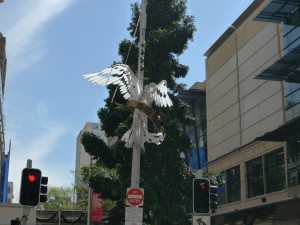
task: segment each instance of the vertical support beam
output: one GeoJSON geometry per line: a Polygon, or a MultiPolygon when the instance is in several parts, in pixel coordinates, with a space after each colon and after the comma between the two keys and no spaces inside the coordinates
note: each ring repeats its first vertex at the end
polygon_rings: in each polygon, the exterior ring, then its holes
{"type": "MultiPolygon", "coordinates": [[[[142,0],[142,4],[140,18],[140,30],[139,45],[138,66],[138,72],[137,70],[138,77],[141,87],[143,87],[144,71],[145,46],[146,21],[146,8],[147,0],[142,0]]],[[[139,187],[140,173],[140,162],[141,150],[140,146],[136,143],[134,143],[133,147],[132,164],[131,183],[131,187],[139,187]]],[[[138,129],[142,129],[142,125],[139,119],[138,124],[138,129]]]]}

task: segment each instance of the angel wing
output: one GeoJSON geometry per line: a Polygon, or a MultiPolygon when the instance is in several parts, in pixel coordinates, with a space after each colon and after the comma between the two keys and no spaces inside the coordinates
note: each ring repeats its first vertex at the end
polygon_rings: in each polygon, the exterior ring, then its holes
{"type": "Polygon", "coordinates": [[[84,77],[85,78],[93,84],[103,86],[110,85],[108,84],[118,85],[121,93],[125,99],[128,99],[132,97],[134,98],[138,98],[142,92],[142,88],[137,78],[128,65],[124,64],[116,64],[112,66],[107,68],[106,68],[99,72],[87,74],[83,75],[84,77]]]}
{"type": "Polygon", "coordinates": [[[169,96],[168,97],[167,88],[167,82],[164,80],[157,84],[157,87],[153,94],[153,98],[156,105],[162,107],[171,107],[173,104],[169,96]]]}

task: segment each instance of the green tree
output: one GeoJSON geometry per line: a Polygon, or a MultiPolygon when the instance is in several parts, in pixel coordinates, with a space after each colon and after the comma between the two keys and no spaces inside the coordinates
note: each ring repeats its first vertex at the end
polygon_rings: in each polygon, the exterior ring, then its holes
{"type": "Polygon", "coordinates": [[[73,209],[73,200],[72,202],[73,196],[73,188],[69,187],[50,187],[47,193],[47,202],[43,203],[41,203],[38,205],[38,209],[58,210],[60,208],[66,210],[73,209]]]}
{"type": "MultiPolygon", "coordinates": [[[[188,67],[179,63],[178,56],[187,49],[188,43],[192,39],[195,29],[193,17],[186,15],[186,0],[148,0],[147,9],[147,21],[146,38],[145,73],[144,85],[151,82],[158,83],[162,80],[166,80],[174,106],[170,109],[163,108],[155,109],[160,112],[161,122],[165,129],[166,137],[162,144],[158,146],[153,144],[144,143],[146,151],[141,155],[141,172],[140,185],[145,191],[144,214],[144,222],[153,225],[189,224],[187,213],[191,212],[192,202],[192,180],[195,176],[193,171],[186,165],[192,148],[190,140],[184,135],[183,130],[179,128],[177,124],[193,122],[193,118],[188,115],[188,106],[174,96],[184,89],[185,85],[176,83],[176,79],[185,77],[188,71],[188,67]]],[[[90,176],[88,167],[81,170],[86,182],[97,192],[101,192],[104,199],[110,199],[116,202],[116,206],[112,209],[109,220],[109,224],[119,225],[124,221],[124,204],[126,189],[130,186],[132,150],[125,148],[123,143],[120,139],[125,132],[132,126],[132,114],[117,109],[111,102],[126,103],[119,91],[114,95],[115,86],[108,86],[109,96],[105,101],[106,105],[97,112],[102,123],[102,127],[109,137],[117,136],[120,140],[110,148],[92,133],[83,133],[82,142],[86,150],[98,162],[92,166],[90,176]]],[[[138,41],[139,34],[134,36],[137,22],[140,12],[140,5],[136,3],[131,5],[132,11],[132,20],[128,29],[134,41],[124,40],[120,43],[119,52],[123,62],[130,66],[132,70],[136,72],[137,64],[138,41]],[[130,48],[130,54],[127,61],[127,54],[130,48]]],[[[150,131],[155,131],[155,126],[149,122],[150,131]]]]}
{"type": "Polygon", "coordinates": [[[76,192],[76,200],[74,208],[77,209],[87,209],[88,203],[88,188],[84,186],[80,185],[75,185],[74,188],[76,192]]]}

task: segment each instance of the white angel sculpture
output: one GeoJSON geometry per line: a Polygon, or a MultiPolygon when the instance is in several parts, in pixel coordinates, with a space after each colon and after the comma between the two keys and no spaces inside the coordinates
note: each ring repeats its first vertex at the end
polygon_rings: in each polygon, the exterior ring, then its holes
{"type": "Polygon", "coordinates": [[[132,127],[124,134],[121,140],[124,141],[127,148],[132,148],[135,143],[137,145],[144,150],[144,142],[154,143],[158,145],[161,144],[164,139],[165,135],[163,132],[153,133],[148,132],[148,118],[152,116],[148,113],[152,110],[151,106],[153,102],[158,106],[163,107],[171,107],[173,104],[167,93],[167,84],[165,80],[161,81],[158,85],[151,83],[142,87],[138,79],[127,64],[116,64],[99,72],[82,75],[93,84],[103,86],[111,84],[119,86],[121,93],[126,100],[128,100],[128,105],[134,108],[132,127]]]}

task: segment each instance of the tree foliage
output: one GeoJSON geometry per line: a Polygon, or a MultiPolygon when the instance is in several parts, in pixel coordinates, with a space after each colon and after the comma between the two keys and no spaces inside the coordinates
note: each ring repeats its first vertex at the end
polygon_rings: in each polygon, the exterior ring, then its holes
{"type": "MultiPolygon", "coordinates": [[[[193,118],[188,114],[187,106],[174,95],[184,89],[185,85],[176,83],[176,79],[185,77],[188,71],[188,67],[179,63],[178,56],[188,48],[188,42],[192,40],[195,29],[193,17],[186,15],[186,0],[147,0],[147,21],[146,38],[145,73],[144,85],[151,82],[158,83],[162,80],[166,80],[174,106],[170,109],[153,107],[161,116],[160,121],[166,132],[165,140],[159,146],[152,144],[145,143],[146,151],[141,154],[141,170],[140,185],[145,191],[144,214],[144,223],[154,225],[189,224],[187,213],[191,212],[192,202],[192,180],[195,176],[194,172],[187,165],[192,147],[190,141],[178,124],[191,122],[193,118]]],[[[109,137],[116,136],[120,138],[110,149],[101,140],[91,133],[83,133],[82,142],[87,152],[98,162],[92,166],[90,176],[88,168],[83,169],[84,180],[97,192],[101,192],[103,197],[116,201],[116,206],[112,209],[109,220],[109,224],[119,225],[124,221],[124,208],[126,188],[130,187],[132,150],[124,147],[124,143],[120,139],[125,132],[132,126],[132,114],[117,109],[111,102],[126,103],[119,91],[114,95],[115,87],[108,85],[109,97],[105,100],[106,105],[97,112],[102,124],[102,128],[109,137]]],[[[139,28],[136,36],[134,36],[140,11],[140,5],[136,3],[131,5],[132,13],[132,19],[128,29],[134,42],[124,39],[119,46],[119,53],[122,59],[122,63],[126,63],[136,72],[137,66],[139,28]],[[132,42],[132,47],[127,61],[127,53],[132,42]]],[[[155,126],[149,122],[150,131],[155,131],[155,126]]]]}
{"type": "Polygon", "coordinates": [[[70,210],[74,208],[73,201],[72,202],[74,190],[72,188],[68,187],[50,187],[47,193],[47,202],[43,203],[40,203],[38,206],[39,209],[53,210],[57,210],[60,208],[66,210],[70,210]]]}

